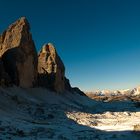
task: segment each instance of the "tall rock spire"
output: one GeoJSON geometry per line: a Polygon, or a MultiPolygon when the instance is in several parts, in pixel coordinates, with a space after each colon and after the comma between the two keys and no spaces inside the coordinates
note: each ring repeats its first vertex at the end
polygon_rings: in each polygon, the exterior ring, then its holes
{"type": "Polygon", "coordinates": [[[21,87],[25,87],[25,88],[29,87],[33,87],[37,80],[37,54],[36,49],[34,43],[33,39],[32,41],[32,36],[30,32],[30,27],[28,22],[26,18],[24,16],[17,20],[17,21],[10,25],[8,29],[3,32],[3,33],[0,37],[0,56],[3,62],[4,68],[5,70],[8,74],[11,79],[12,83],[21,87]]]}
{"type": "Polygon", "coordinates": [[[61,59],[57,53],[55,48],[54,47],[51,43],[48,43],[43,46],[38,56],[38,65],[39,81],[39,85],[42,86],[47,87],[54,90],[58,92],[63,92],[65,89],[65,68],[63,63],[61,59]]]}

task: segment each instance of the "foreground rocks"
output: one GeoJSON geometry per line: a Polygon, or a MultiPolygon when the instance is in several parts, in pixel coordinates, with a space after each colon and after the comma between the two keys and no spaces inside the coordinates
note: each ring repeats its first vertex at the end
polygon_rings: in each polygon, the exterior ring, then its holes
{"type": "MultiPolygon", "coordinates": [[[[28,87],[32,87],[36,84],[37,80],[37,54],[35,46],[31,36],[29,23],[25,17],[23,17],[21,18],[11,25],[9,27],[6,31],[4,31],[2,35],[0,37],[0,56],[2,60],[3,64],[3,68],[8,75],[11,80],[12,84],[14,84],[18,86],[28,88],[28,87]]],[[[3,80],[7,81],[6,79],[3,80]]]]}

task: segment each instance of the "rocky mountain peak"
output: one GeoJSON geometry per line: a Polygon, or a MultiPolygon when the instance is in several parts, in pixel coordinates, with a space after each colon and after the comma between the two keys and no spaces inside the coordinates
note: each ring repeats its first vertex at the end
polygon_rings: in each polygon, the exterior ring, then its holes
{"type": "Polygon", "coordinates": [[[53,89],[58,92],[60,92],[64,91],[65,87],[65,68],[63,63],[61,59],[57,53],[56,49],[54,47],[51,43],[50,43],[43,45],[43,46],[38,56],[38,69],[40,80],[39,79],[39,84],[46,87],[46,86],[51,89],[53,89]],[[45,83],[43,82],[46,81],[45,83]]]}
{"type": "Polygon", "coordinates": [[[52,43],[45,44],[41,49],[41,50],[37,56],[37,54],[34,42],[32,38],[32,36],[30,32],[30,26],[28,20],[24,17],[22,17],[16,21],[7,28],[0,36],[0,85],[15,85],[20,87],[27,88],[37,86],[44,87],[57,92],[60,93],[64,92],[66,90],[72,92],[79,92],[79,90],[77,89],[73,89],[70,84],[69,80],[65,77],[65,67],[54,46],[52,43]]]}
{"type": "Polygon", "coordinates": [[[8,29],[3,32],[0,38],[1,38],[0,41],[0,55],[1,57],[4,53],[6,51],[11,48],[20,47],[18,46],[22,47],[24,46],[25,48],[25,45],[21,43],[25,42],[26,43],[28,41],[32,41],[32,38],[30,32],[30,26],[26,18],[24,17],[22,17],[16,21],[8,27],[8,29]],[[22,40],[24,41],[21,41],[22,40]]]}
{"type": "Polygon", "coordinates": [[[55,55],[56,53],[56,51],[54,45],[52,43],[48,43],[48,44],[43,45],[41,52],[44,53],[50,53],[55,55]]]}
{"type": "Polygon", "coordinates": [[[4,68],[6,72],[9,76],[13,84],[17,85],[21,87],[32,87],[36,83],[37,77],[37,54],[36,49],[34,43],[33,39],[32,41],[32,36],[30,32],[30,26],[26,18],[24,17],[22,17],[9,26],[8,29],[3,32],[0,38],[0,56],[2,60],[4,68]]]}
{"type": "Polygon", "coordinates": [[[8,29],[10,30],[11,29],[15,27],[16,26],[17,26],[22,29],[23,28],[27,29],[25,30],[30,30],[30,26],[28,21],[26,17],[22,17],[20,18],[10,25],[8,29]]]}

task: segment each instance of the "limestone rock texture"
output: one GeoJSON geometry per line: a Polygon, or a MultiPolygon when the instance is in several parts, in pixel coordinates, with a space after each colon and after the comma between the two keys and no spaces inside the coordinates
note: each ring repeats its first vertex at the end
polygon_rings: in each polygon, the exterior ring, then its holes
{"type": "Polygon", "coordinates": [[[8,29],[3,32],[0,36],[0,86],[10,86],[15,85],[23,88],[38,87],[43,87],[54,91],[58,93],[61,93],[65,91],[69,91],[69,92],[73,93],[77,92],[81,94],[80,90],[71,87],[69,80],[65,77],[65,67],[54,46],[50,43],[44,45],[38,55],[30,31],[30,27],[29,23],[25,17],[22,17],[16,21],[8,27],[8,29]]]}
{"type": "Polygon", "coordinates": [[[38,62],[37,58],[37,54],[36,49],[34,43],[33,39],[32,41],[32,36],[30,32],[30,26],[26,18],[24,17],[22,17],[8,27],[8,29],[3,32],[1,36],[0,34],[0,57],[3,63],[3,66],[5,71],[9,76],[11,80],[12,83],[16,85],[24,88],[33,87],[37,82],[37,73],[38,75],[37,68],[38,62]]]}
{"type": "Polygon", "coordinates": [[[39,86],[47,87],[48,88],[53,90],[57,92],[63,92],[65,89],[65,68],[63,63],[61,59],[57,53],[56,48],[55,50],[54,46],[50,43],[44,45],[38,55],[38,67],[39,79],[38,77],[39,86]]]}

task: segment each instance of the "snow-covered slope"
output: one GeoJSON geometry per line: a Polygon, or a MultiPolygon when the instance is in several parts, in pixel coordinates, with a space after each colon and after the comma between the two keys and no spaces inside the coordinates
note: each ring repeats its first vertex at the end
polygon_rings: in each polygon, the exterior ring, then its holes
{"type": "Polygon", "coordinates": [[[135,96],[136,95],[140,95],[140,86],[139,86],[135,88],[131,91],[131,94],[135,96]]]}
{"type": "Polygon", "coordinates": [[[97,139],[101,140],[108,139],[119,139],[126,140],[131,139],[136,140],[140,138],[139,134],[133,131],[134,126],[140,124],[140,108],[132,102],[119,102],[109,103],[97,102],[88,98],[88,97],[77,94],[73,94],[68,92],[60,95],[41,88],[23,89],[15,87],[11,88],[0,88],[0,139],[5,140],[11,139],[14,140],[35,140],[33,139],[42,140],[47,140],[51,139],[56,140],[92,140],[97,139]]]}

